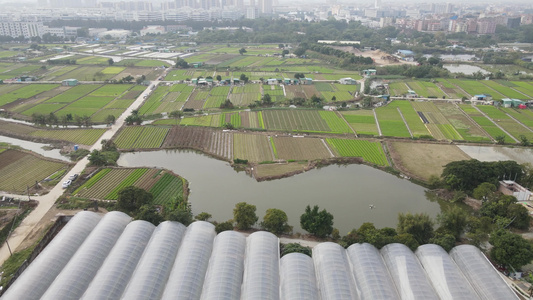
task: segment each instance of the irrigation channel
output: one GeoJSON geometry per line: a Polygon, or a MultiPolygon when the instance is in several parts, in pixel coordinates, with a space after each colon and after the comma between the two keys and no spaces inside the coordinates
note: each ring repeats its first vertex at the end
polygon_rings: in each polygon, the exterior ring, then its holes
{"type": "Polygon", "coordinates": [[[286,212],[295,232],[303,232],[299,225],[299,219],[307,205],[318,205],[334,215],[334,227],[340,230],[341,235],[346,235],[352,228],[357,228],[365,222],[372,222],[377,228],[388,227],[396,228],[398,213],[428,213],[433,219],[440,211],[439,203],[428,201],[423,188],[408,181],[365,165],[332,165],[287,178],[277,180],[258,182],[243,172],[237,172],[227,163],[193,151],[181,150],[162,150],[158,151],[123,153],[117,164],[126,167],[155,167],[169,169],[188,180],[191,193],[189,197],[194,215],[204,211],[213,215],[215,221],[225,221],[232,218],[233,209],[236,203],[243,202],[256,205],[260,222],[267,208],[278,208],[286,212]],[[370,205],[375,206],[371,210],[370,205]]]}
{"type": "Polygon", "coordinates": [[[60,154],[60,149],[47,149],[51,145],[43,143],[38,143],[24,140],[13,138],[0,135],[0,142],[4,142],[13,145],[18,146],[24,149],[32,151],[45,157],[61,160],[65,161],[70,162],[69,158],[60,154]]]}

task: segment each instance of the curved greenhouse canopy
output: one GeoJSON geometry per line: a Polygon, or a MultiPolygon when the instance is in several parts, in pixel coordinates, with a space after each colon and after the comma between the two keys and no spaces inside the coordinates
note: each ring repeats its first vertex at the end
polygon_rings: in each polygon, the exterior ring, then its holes
{"type": "Polygon", "coordinates": [[[292,253],[280,258],[279,238],[268,232],[260,231],[247,235],[233,231],[226,231],[217,235],[213,224],[201,220],[186,227],[176,222],[165,221],[156,227],[146,221],[134,221],[122,212],[111,212],[102,217],[94,213],[86,211],[77,213],[4,293],[0,300],[67,299],[141,299],[145,300],[178,299],[226,300],[241,299],[289,300],[338,299],[384,300],[397,299],[519,299],[479,249],[468,244],[454,247],[449,254],[438,245],[429,244],[420,246],[415,253],[402,244],[389,244],[379,250],[369,244],[355,244],[346,249],[335,243],[327,242],[315,246],[310,257],[304,254],[292,253]]]}

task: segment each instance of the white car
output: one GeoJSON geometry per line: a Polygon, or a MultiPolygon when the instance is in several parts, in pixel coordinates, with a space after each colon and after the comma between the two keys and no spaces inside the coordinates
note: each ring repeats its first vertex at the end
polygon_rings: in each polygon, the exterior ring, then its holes
{"type": "Polygon", "coordinates": [[[63,181],[62,188],[67,188],[71,185],[72,181],[70,180],[68,180],[64,182],[63,181]]]}

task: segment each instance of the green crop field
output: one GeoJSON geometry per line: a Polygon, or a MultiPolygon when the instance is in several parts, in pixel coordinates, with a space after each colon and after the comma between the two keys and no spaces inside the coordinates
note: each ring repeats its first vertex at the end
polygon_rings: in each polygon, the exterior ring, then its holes
{"type": "Polygon", "coordinates": [[[54,84],[27,84],[22,87],[15,90],[9,92],[0,96],[0,106],[10,103],[19,99],[27,99],[35,96],[46,91],[48,91],[58,87],[60,85],[54,84]]]}
{"type": "Polygon", "coordinates": [[[361,157],[367,162],[382,166],[386,166],[389,165],[385,156],[381,143],[377,142],[370,142],[366,140],[340,139],[333,138],[329,138],[325,140],[331,147],[339,156],[346,157],[361,157]]]}
{"type": "Polygon", "coordinates": [[[390,106],[383,107],[376,108],[376,113],[381,131],[383,136],[398,137],[411,137],[407,128],[398,111],[396,107],[390,106]]]}
{"type": "Polygon", "coordinates": [[[533,129],[533,115],[532,111],[528,110],[521,109],[507,108],[501,108],[502,111],[512,116],[523,124],[527,126],[532,129],[533,129]]]}
{"type": "Polygon", "coordinates": [[[118,97],[122,95],[125,92],[132,88],[132,85],[126,84],[109,84],[101,87],[90,94],[90,95],[95,96],[109,96],[118,97]]]}
{"type": "Polygon", "coordinates": [[[121,182],[108,194],[104,197],[104,199],[109,200],[117,200],[118,196],[118,192],[122,189],[126,187],[134,185],[136,181],[142,177],[148,170],[149,169],[142,168],[140,169],[136,169],[130,174],[121,182]]]}
{"type": "Polygon", "coordinates": [[[191,117],[186,117],[181,120],[180,124],[186,126],[211,126],[211,122],[213,117],[213,115],[209,115],[205,116],[191,117]]]}
{"type": "Polygon", "coordinates": [[[444,79],[439,78],[436,85],[440,87],[443,92],[447,94],[448,98],[456,99],[460,99],[463,97],[467,97],[466,93],[453,84],[444,79]]]}
{"type": "Polygon", "coordinates": [[[320,115],[318,111],[314,110],[266,110],[262,112],[262,116],[266,130],[298,131],[304,131],[327,132],[331,131],[327,123],[320,115]]]}
{"type": "Polygon", "coordinates": [[[429,97],[434,98],[441,98],[446,95],[444,93],[438,86],[431,82],[423,81],[410,81],[406,83],[410,88],[416,92],[419,96],[427,98],[429,97]]]}
{"type": "Polygon", "coordinates": [[[505,143],[516,143],[513,139],[500,129],[496,125],[486,118],[479,112],[475,108],[470,105],[460,104],[460,108],[466,113],[480,126],[494,139],[499,136],[505,136],[505,143]]]}
{"type": "Polygon", "coordinates": [[[101,87],[101,85],[78,85],[67,90],[58,95],[47,100],[43,103],[70,103],[75,101],[84,96],[101,87]]]}
{"type": "Polygon", "coordinates": [[[0,190],[21,194],[25,194],[27,188],[32,186],[60,170],[68,167],[66,163],[62,162],[47,160],[38,156],[15,150],[8,149],[0,153],[0,190]]]}
{"type": "Polygon", "coordinates": [[[134,149],[139,148],[143,149],[154,148],[160,148],[165,138],[168,133],[169,129],[168,127],[146,126],[133,126],[131,127],[127,127],[122,130],[115,139],[115,143],[119,149],[134,149]]]}
{"type": "Polygon", "coordinates": [[[319,111],[320,116],[325,120],[332,133],[353,133],[353,132],[346,122],[335,112],[331,111],[319,111]]]}
{"type": "Polygon", "coordinates": [[[404,95],[408,93],[408,88],[405,82],[393,82],[389,84],[389,93],[393,96],[395,96],[404,95]]]}
{"type": "Polygon", "coordinates": [[[78,144],[89,145],[93,145],[107,129],[56,129],[52,130],[38,130],[30,134],[33,136],[50,139],[57,140],[63,140],[78,144]]]}
{"type": "Polygon", "coordinates": [[[482,94],[489,94],[496,100],[500,100],[505,97],[505,96],[488,86],[483,83],[483,81],[479,81],[459,79],[448,79],[448,81],[452,83],[461,88],[472,96],[482,94]]]}
{"type": "Polygon", "coordinates": [[[111,66],[113,67],[107,67],[101,71],[103,74],[110,75],[115,75],[120,73],[126,69],[123,67],[111,66]]]}
{"type": "MultiPolygon", "coordinates": [[[[495,90],[504,96],[503,98],[528,99],[527,98],[524,94],[518,92],[511,88],[500,84],[494,81],[488,80],[490,81],[483,81],[483,85],[484,84],[495,90]]],[[[493,97],[493,99],[500,100],[496,97],[493,97]]]]}
{"type": "Polygon", "coordinates": [[[493,106],[479,105],[478,108],[486,114],[495,122],[517,139],[522,135],[529,139],[533,139],[533,132],[527,128],[518,123],[504,112],[493,106]]]}
{"type": "Polygon", "coordinates": [[[169,87],[167,86],[158,86],[147,99],[139,110],[139,114],[141,115],[150,114],[157,108],[162,100],[166,95],[169,91],[169,87]]]}
{"type": "Polygon", "coordinates": [[[372,110],[359,110],[353,111],[342,112],[343,116],[350,126],[355,130],[357,134],[374,135],[378,136],[378,132],[375,118],[372,110]]]}
{"type": "Polygon", "coordinates": [[[163,205],[172,203],[178,195],[183,195],[183,179],[179,177],[172,175],[166,172],[154,185],[150,190],[153,196],[154,204],[159,205],[163,205]]]}
{"type": "Polygon", "coordinates": [[[421,119],[413,108],[409,101],[395,100],[387,105],[391,107],[395,107],[399,108],[407,124],[413,135],[413,136],[418,137],[424,135],[430,135],[430,134],[421,119]]]}
{"type": "Polygon", "coordinates": [[[528,96],[529,96],[530,99],[533,98],[533,85],[526,82],[516,81],[511,81],[513,82],[509,82],[513,85],[512,88],[528,96]]]}

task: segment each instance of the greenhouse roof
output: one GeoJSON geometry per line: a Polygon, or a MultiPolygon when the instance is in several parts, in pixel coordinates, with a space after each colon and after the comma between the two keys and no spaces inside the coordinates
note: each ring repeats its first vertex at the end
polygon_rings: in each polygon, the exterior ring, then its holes
{"type": "Polygon", "coordinates": [[[85,211],[77,213],[7,290],[1,299],[129,299],[309,299],[363,299],[518,299],[511,289],[482,253],[476,247],[468,245],[456,246],[449,254],[439,246],[431,244],[420,246],[415,253],[402,244],[390,244],[379,250],[369,244],[355,244],[346,249],[335,243],[327,242],[314,246],[313,257],[298,253],[292,253],[280,258],[279,239],[273,234],[261,231],[246,236],[234,231],[226,231],[217,235],[211,223],[198,221],[186,227],[176,222],[164,222],[156,227],[146,221],[132,221],[130,217],[120,212],[110,212],[103,217],[91,212],[85,211]]]}

